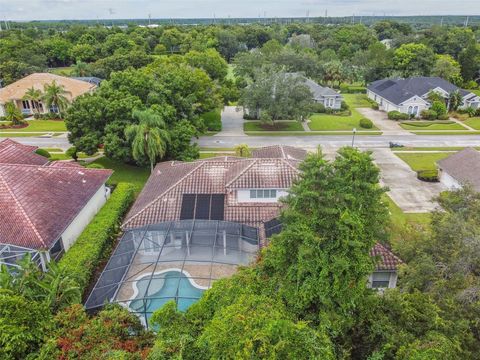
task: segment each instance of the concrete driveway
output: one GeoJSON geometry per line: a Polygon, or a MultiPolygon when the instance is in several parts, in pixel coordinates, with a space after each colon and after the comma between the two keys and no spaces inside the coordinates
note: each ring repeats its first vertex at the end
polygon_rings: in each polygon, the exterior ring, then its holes
{"type": "Polygon", "coordinates": [[[235,106],[226,106],[222,112],[221,116],[222,124],[222,131],[214,136],[244,136],[243,125],[244,121],[243,116],[243,111],[235,106]]]}
{"type": "Polygon", "coordinates": [[[447,190],[445,186],[440,183],[429,183],[418,180],[415,172],[411,170],[409,166],[388,149],[373,149],[373,155],[376,164],[381,168],[381,183],[390,189],[389,194],[394,201],[404,212],[411,213],[422,213],[429,212],[435,209],[438,204],[431,200],[440,194],[440,192],[447,190]]]}
{"type": "Polygon", "coordinates": [[[381,130],[385,133],[389,135],[412,135],[408,131],[404,129],[399,126],[398,122],[391,120],[389,120],[386,113],[381,111],[368,108],[358,108],[357,111],[364,116],[369,119],[381,130]]]}

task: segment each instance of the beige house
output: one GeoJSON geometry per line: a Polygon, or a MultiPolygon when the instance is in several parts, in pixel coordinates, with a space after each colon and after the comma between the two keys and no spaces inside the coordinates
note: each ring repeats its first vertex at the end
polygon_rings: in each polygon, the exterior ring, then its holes
{"type": "Polygon", "coordinates": [[[49,85],[54,82],[58,85],[63,86],[66,91],[66,96],[68,100],[72,101],[79,96],[89,92],[94,91],[97,86],[86,81],[70,78],[48,73],[34,73],[23,78],[5,87],[0,89],[0,116],[5,116],[5,103],[13,102],[22,113],[28,115],[33,114],[35,109],[41,113],[47,113],[50,111],[56,112],[56,109],[47,109],[45,105],[40,101],[34,104],[34,102],[29,100],[24,100],[25,93],[33,87],[35,90],[39,90],[43,92],[45,85],[49,85]]]}

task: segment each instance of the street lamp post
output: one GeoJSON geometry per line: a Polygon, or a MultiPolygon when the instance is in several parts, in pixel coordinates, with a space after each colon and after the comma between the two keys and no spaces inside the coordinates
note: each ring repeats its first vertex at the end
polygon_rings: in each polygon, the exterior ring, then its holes
{"type": "Polygon", "coordinates": [[[355,127],[353,130],[352,145],[353,148],[354,146],[355,139],[355,135],[357,131],[357,130],[355,127]]]}

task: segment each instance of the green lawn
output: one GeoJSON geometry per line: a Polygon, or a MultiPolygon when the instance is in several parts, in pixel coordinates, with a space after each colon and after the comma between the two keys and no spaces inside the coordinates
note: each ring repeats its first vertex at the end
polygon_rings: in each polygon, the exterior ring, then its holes
{"type": "Polygon", "coordinates": [[[235,156],[235,153],[200,153],[200,159],[204,159],[208,158],[224,156],[235,156]]]}
{"type": "Polygon", "coordinates": [[[480,96],[480,89],[476,89],[478,90],[468,90],[475,94],[480,96]]]}
{"type": "Polygon", "coordinates": [[[28,126],[20,129],[2,129],[1,132],[58,132],[63,132],[67,131],[64,121],[48,120],[28,120],[28,126]]]}
{"type": "Polygon", "coordinates": [[[150,175],[150,168],[143,168],[131,165],[124,164],[124,163],[111,160],[105,157],[102,157],[91,163],[96,164],[100,164],[105,168],[115,170],[112,176],[109,180],[109,184],[116,184],[120,182],[125,182],[132,183],[136,188],[137,195],[141,190],[145,184],[147,180],[150,175]]]}
{"type": "Polygon", "coordinates": [[[62,149],[58,148],[42,148],[42,149],[47,151],[50,152],[59,152],[63,153],[64,151],[62,149]]]}
{"type": "Polygon", "coordinates": [[[69,67],[66,67],[50,68],[49,71],[51,73],[62,76],[71,76],[74,69],[73,65],[69,67]]]}
{"type": "Polygon", "coordinates": [[[443,122],[435,121],[413,121],[409,122],[403,122],[399,124],[403,129],[419,131],[420,130],[466,130],[466,128],[459,124],[455,122],[451,121],[441,121],[443,122]]]}
{"type": "Polygon", "coordinates": [[[477,130],[480,130],[480,117],[473,117],[475,118],[470,118],[464,121],[465,124],[477,130]]]}
{"type": "Polygon", "coordinates": [[[228,67],[228,72],[226,78],[228,80],[235,81],[236,79],[234,72],[235,65],[233,64],[229,64],[228,67]]]}
{"type": "Polygon", "coordinates": [[[411,131],[411,133],[418,135],[480,135],[480,131],[471,131],[465,130],[467,131],[461,131],[458,130],[454,131],[411,131]]]}
{"type": "Polygon", "coordinates": [[[244,123],[244,131],[304,131],[303,127],[301,123],[297,121],[286,121],[276,122],[274,126],[266,125],[263,124],[259,121],[249,121],[244,123]]]}
{"type": "Polygon", "coordinates": [[[374,126],[370,129],[364,129],[360,127],[360,119],[365,118],[354,109],[352,109],[352,116],[341,116],[329,114],[316,114],[311,116],[309,126],[312,131],[351,131],[355,128],[360,131],[374,131],[379,129],[374,126]]]}
{"type": "Polygon", "coordinates": [[[417,151],[445,151],[459,151],[464,149],[466,147],[405,147],[401,148],[392,148],[393,153],[394,152],[417,151]]]}
{"type": "Polygon", "coordinates": [[[453,154],[451,153],[395,153],[398,157],[408,164],[413,171],[432,170],[436,170],[436,161],[441,160],[453,154]]]}
{"type": "Polygon", "coordinates": [[[371,105],[366,94],[342,94],[346,103],[351,107],[349,108],[362,108],[364,107],[369,108],[372,106],[371,105]]]}
{"type": "MultiPolygon", "coordinates": [[[[330,135],[347,136],[351,138],[353,134],[346,132],[332,131],[318,132],[320,131],[304,132],[273,131],[250,131],[245,133],[249,136],[308,136],[321,136],[330,135]]],[[[357,132],[355,136],[371,136],[382,135],[382,131],[372,131],[368,132],[357,132]]]]}

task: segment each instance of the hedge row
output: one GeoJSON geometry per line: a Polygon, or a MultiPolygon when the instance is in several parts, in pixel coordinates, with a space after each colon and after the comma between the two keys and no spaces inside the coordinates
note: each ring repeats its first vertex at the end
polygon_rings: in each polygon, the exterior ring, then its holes
{"type": "Polygon", "coordinates": [[[134,185],[127,183],[119,183],[106,203],[94,218],[90,224],[86,227],[74,244],[66,253],[59,262],[60,266],[65,269],[68,274],[75,278],[83,292],[88,285],[92,275],[100,261],[104,258],[105,252],[117,237],[119,230],[120,222],[134,200],[134,185]]]}

